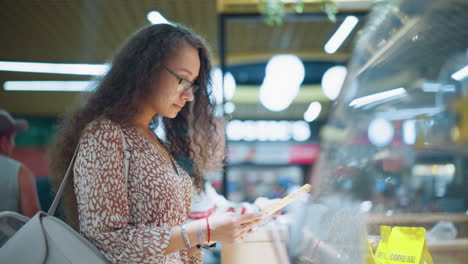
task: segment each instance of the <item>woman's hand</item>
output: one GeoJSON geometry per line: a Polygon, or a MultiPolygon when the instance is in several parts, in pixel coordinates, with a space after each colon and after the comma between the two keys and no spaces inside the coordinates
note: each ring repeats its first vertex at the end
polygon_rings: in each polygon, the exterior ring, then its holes
{"type": "MultiPolygon", "coordinates": [[[[265,209],[267,209],[271,207],[281,200],[282,199],[269,199],[262,197],[260,197],[256,199],[254,203],[259,209],[262,213],[265,209]]],[[[260,224],[260,226],[266,224],[271,221],[275,219],[276,219],[277,216],[282,214],[282,210],[278,210],[273,214],[269,216],[265,216],[260,224]]]]}
{"type": "MultiPolygon", "coordinates": [[[[264,197],[260,197],[256,199],[254,203],[261,211],[265,209],[270,207],[282,199],[269,199],[264,197]]],[[[280,213],[281,213],[281,211],[277,212],[280,213]]]]}
{"type": "Polygon", "coordinates": [[[216,241],[229,243],[233,243],[242,239],[245,234],[256,224],[260,222],[262,218],[262,214],[258,213],[249,214],[241,215],[230,212],[224,214],[216,215],[209,217],[210,228],[211,236],[211,240],[216,241]]]}

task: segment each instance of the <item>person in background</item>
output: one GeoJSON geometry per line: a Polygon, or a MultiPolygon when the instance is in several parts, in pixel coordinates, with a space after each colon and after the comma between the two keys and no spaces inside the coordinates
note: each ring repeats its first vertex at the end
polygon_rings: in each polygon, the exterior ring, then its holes
{"type": "Polygon", "coordinates": [[[190,135],[213,137],[213,125],[214,107],[209,98],[210,94],[209,86],[211,70],[210,53],[203,39],[185,27],[175,24],[154,24],[146,27],[135,33],[123,46],[110,63],[111,67],[91,93],[85,103],[69,114],[59,128],[57,141],[51,151],[52,175],[59,184],[75,152],[76,158],[73,169],[73,182],[69,181],[64,194],[72,198],[63,201],[67,221],[76,227],[84,237],[90,241],[113,263],[202,263],[203,252],[197,245],[207,246],[214,241],[232,243],[242,238],[261,218],[260,214],[243,215],[228,213],[197,221],[187,222],[191,201],[192,185],[201,190],[202,177],[195,177],[194,182],[172,157],[194,153],[193,146],[197,146],[198,159],[194,167],[198,172],[210,167],[213,144],[190,143],[190,135]],[[160,118],[163,122],[167,141],[162,141],[152,130],[160,118]]]}
{"type": "Polygon", "coordinates": [[[28,217],[34,216],[40,209],[34,175],[25,165],[11,158],[15,145],[15,140],[16,134],[27,130],[28,126],[25,120],[16,120],[6,111],[0,108],[0,211],[11,211],[18,212],[28,217]]]}

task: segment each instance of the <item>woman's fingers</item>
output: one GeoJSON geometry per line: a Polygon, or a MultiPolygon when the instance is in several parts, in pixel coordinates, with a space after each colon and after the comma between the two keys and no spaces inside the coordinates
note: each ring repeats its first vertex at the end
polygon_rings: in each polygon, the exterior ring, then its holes
{"type": "Polygon", "coordinates": [[[234,234],[235,242],[238,242],[243,240],[249,232],[250,229],[244,228],[242,229],[240,229],[234,234]]]}
{"type": "Polygon", "coordinates": [[[256,226],[260,223],[261,220],[257,220],[247,223],[241,225],[242,229],[245,229],[249,230],[256,226]]]}
{"type": "Polygon", "coordinates": [[[258,222],[263,219],[263,214],[261,213],[250,213],[252,214],[239,215],[237,221],[241,224],[243,224],[253,222],[258,222]]]}
{"type": "Polygon", "coordinates": [[[263,215],[260,213],[256,213],[241,215],[236,214],[232,213],[228,213],[218,216],[214,216],[210,218],[212,226],[212,238],[217,241],[231,243],[242,240],[254,226],[259,224],[262,219],[263,215]]]}

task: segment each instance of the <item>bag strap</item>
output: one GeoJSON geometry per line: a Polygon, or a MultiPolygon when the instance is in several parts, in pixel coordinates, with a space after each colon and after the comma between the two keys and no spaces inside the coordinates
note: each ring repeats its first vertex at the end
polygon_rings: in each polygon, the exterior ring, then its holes
{"type": "MultiPolygon", "coordinates": [[[[80,140],[76,148],[67,170],[58,190],[50,207],[47,213],[50,217],[54,215],[57,208],[59,202],[62,196],[67,182],[70,174],[70,171],[74,164],[80,145],[81,140],[80,140]]],[[[123,148],[123,155],[124,175],[127,182],[128,177],[128,173],[131,154],[131,151],[129,150],[129,146],[126,139],[124,134],[122,130],[123,148]]]]}
{"type": "Polygon", "coordinates": [[[79,150],[80,142],[79,142],[76,148],[70,163],[65,174],[64,179],[63,179],[51,205],[47,213],[49,216],[53,216],[55,213],[57,207],[62,195],[69,177],[70,171],[73,166],[78,150],[79,150]]]}

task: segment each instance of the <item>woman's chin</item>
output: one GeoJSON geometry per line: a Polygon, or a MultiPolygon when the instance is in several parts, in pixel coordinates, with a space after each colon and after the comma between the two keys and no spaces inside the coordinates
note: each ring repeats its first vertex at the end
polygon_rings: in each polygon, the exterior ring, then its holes
{"type": "Polygon", "coordinates": [[[178,115],[179,111],[174,111],[174,112],[162,114],[160,115],[166,118],[170,118],[170,119],[174,118],[178,115]]]}

